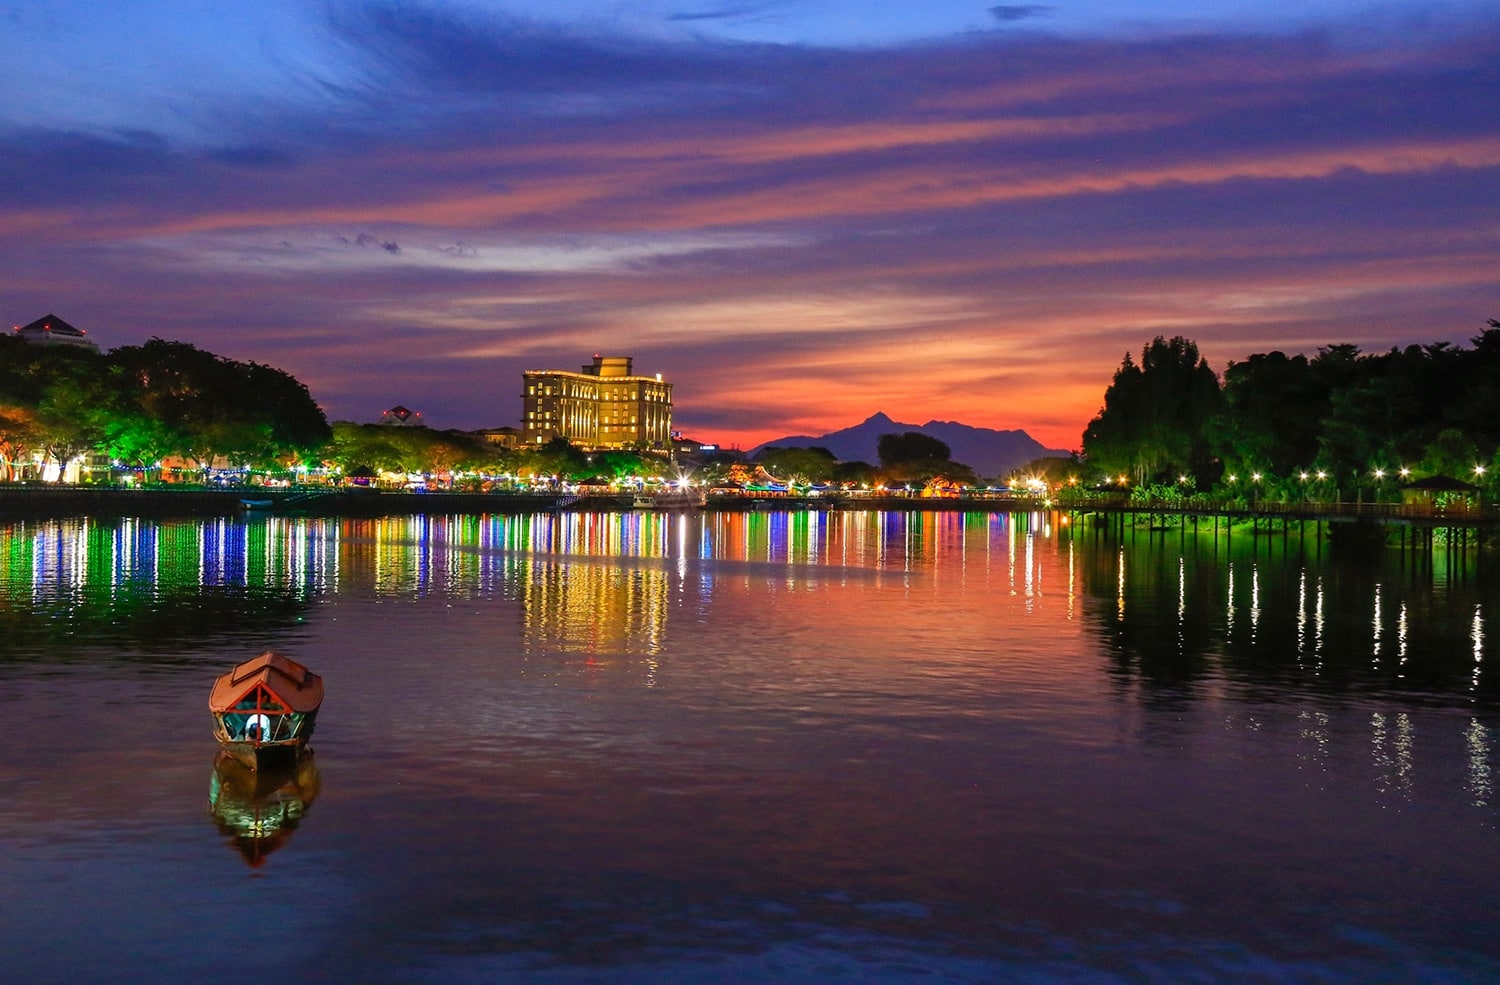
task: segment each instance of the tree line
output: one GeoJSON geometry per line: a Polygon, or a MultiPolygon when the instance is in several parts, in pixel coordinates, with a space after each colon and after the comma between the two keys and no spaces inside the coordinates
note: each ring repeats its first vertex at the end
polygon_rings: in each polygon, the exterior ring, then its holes
{"type": "MultiPolygon", "coordinates": [[[[1348,343],[1323,347],[1312,358],[1276,351],[1254,354],[1215,373],[1190,339],[1155,337],[1136,358],[1127,352],[1072,461],[1037,464],[1093,484],[1170,490],[1247,489],[1253,477],[1264,495],[1318,492],[1334,496],[1380,489],[1384,477],[1446,475],[1480,483],[1500,473],[1500,321],[1491,320],[1468,348],[1440,342],[1366,354],[1348,343]]],[[[669,463],[657,456],[623,452],[585,452],[562,440],[520,451],[500,448],[469,432],[329,422],[305,386],[287,373],[257,363],[228,360],[185,343],[156,340],[103,353],[78,346],[39,346],[14,337],[0,337],[0,481],[13,481],[40,456],[60,474],[70,464],[94,452],[140,470],[173,456],[205,468],[215,460],[272,472],[328,464],[350,475],[384,472],[552,475],[576,481],[665,475],[669,463]]],[[[979,479],[938,440],[913,431],[880,437],[877,464],[839,461],[827,448],[766,448],[754,460],[769,476],[794,484],[975,484],[979,479]]],[[[727,474],[739,455],[711,458],[699,478],[727,474]]]]}
{"type": "Polygon", "coordinates": [[[587,456],[563,440],[523,453],[503,449],[469,432],[329,422],[305,385],[287,373],[268,366],[225,358],[187,344],[158,339],[105,352],[83,347],[56,345],[40,346],[15,337],[0,337],[0,482],[21,480],[41,460],[51,478],[60,479],[72,464],[93,454],[106,455],[115,464],[150,473],[165,459],[176,458],[207,473],[211,465],[283,474],[300,467],[332,467],[352,476],[394,472],[486,472],[521,471],[578,478],[586,474],[653,475],[662,468],[656,460],[626,452],[587,456]]]}
{"type": "Polygon", "coordinates": [[[1443,475],[1483,486],[1500,464],[1500,323],[1492,319],[1467,348],[1442,341],[1367,354],[1347,343],[1321,347],[1313,357],[1270,351],[1228,364],[1220,378],[1189,339],[1157,337],[1144,347],[1138,363],[1128,352],[1104,395],[1103,407],[1085,429],[1080,460],[1094,482],[1142,486],[1246,489],[1252,480],[1269,493],[1306,494],[1311,481],[1328,495],[1377,494],[1404,473],[1409,477],[1443,475]]]}
{"type": "Polygon", "coordinates": [[[882,434],[877,439],[877,464],[839,460],[829,449],[819,446],[795,447],[768,446],[756,454],[755,463],[774,478],[796,485],[837,484],[904,486],[919,488],[935,482],[954,485],[972,485],[980,481],[970,466],[952,460],[949,445],[920,431],[882,434]]]}
{"type": "MultiPolygon", "coordinates": [[[[626,451],[587,452],[562,439],[520,450],[503,448],[471,432],[328,421],[304,384],[284,372],[256,363],[231,360],[184,343],[159,340],[104,352],[84,347],[33,344],[17,337],[0,337],[0,481],[20,480],[41,461],[50,477],[60,480],[72,464],[92,455],[105,455],[114,463],[150,474],[162,460],[175,458],[206,474],[214,463],[238,469],[285,473],[299,466],[329,466],[353,477],[393,473],[543,476],[575,481],[618,482],[634,478],[668,478],[669,463],[660,456],[626,451]]],[[[768,448],[756,460],[772,476],[797,484],[824,482],[925,482],[942,473],[956,482],[974,481],[972,470],[952,461],[946,444],[918,433],[881,437],[879,466],[839,462],[827,449],[768,448]]],[[[743,456],[729,452],[702,462],[701,478],[723,478],[743,456]]]]}
{"type": "Polygon", "coordinates": [[[92,453],[107,454],[113,461],[145,469],[169,455],[204,464],[218,456],[240,463],[282,467],[328,442],[332,434],[326,418],[303,384],[284,372],[265,365],[229,360],[184,343],[155,340],[102,353],[90,348],[56,345],[40,346],[15,337],[0,338],[0,479],[14,480],[38,453],[61,474],[70,464],[92,453]]]}

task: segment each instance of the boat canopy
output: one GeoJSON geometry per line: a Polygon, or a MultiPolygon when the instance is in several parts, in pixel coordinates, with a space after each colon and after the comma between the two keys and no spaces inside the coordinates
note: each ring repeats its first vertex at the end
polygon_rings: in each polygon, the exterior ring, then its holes
{"type": "MultiPolygon", "coordinates": [[[[289,712],[312,712],[318,708],[323,698],[323,679],[301,664],[275,651],[266,651],[259,656],[239,665],[217,679],[211,692],[209,701],[211,712],[222,713],[233,710],[258,689],[264,688],[289,712]]],[[[258,703],[253,700],[249,704],[252,709],[258,703]]]]}

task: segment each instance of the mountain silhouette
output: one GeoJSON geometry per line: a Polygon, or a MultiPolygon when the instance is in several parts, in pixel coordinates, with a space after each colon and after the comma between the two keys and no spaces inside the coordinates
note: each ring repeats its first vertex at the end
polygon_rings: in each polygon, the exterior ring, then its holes
{"type": "Polygon", "coordinates": [[[1070,451],[1046,448],[1022,430],[1000,430],[970,426],[957,422],[933,420],[921,425],[896,422],[882,412],[878,412],[859,424],[819,436],[800,435],[783,437],[763,443],[750,451],[751,456],[767,447],[824,447],[842,461],[862,461],[872,464],[878,463],[877,447],[880,436],[893,433],[918,432],[941,441],[950,448],[952,460],[970,466],[982,477],[1003,477],[1032,460],[1043,457],[1068,457],[1070,451]]]}

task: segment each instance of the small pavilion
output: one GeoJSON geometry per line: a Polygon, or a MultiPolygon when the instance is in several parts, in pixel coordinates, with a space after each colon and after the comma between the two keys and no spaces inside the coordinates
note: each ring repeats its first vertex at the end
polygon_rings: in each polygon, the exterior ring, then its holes
{"type": "Polygon", "coordinates": [[[1403,486],[1403,502],[1408,505],[1441,506],[1455,498],[1460,498],[1465,505],[1474,505],[1481,491],[1479,487],[1456,478],[1444,475],[1434,475],[1410,482],[1403,486]]]}

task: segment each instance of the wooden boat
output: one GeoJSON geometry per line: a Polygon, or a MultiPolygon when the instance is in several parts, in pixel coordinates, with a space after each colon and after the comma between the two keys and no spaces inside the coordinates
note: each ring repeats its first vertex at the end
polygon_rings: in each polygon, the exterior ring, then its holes
{"type": "Polygon", "coordinates": [[[225,752],[252,770],[268,764],[292,762],[307,748],[323,696],[323,679],[298,662],[274,651],[267,651],[252,659],[240,664],[216,680],[208,701],[215,724],[215,735],[225,752]]]}

